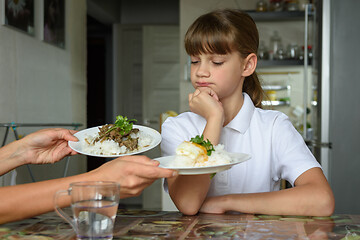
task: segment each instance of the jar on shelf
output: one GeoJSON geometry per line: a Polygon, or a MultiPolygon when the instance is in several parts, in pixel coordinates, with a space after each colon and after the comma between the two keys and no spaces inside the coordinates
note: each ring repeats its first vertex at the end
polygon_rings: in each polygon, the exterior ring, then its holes
{"type": "Polygon", "coordinates": [[[311,59],[312,61],[313,57],[312,45],[308,45],[308,57],[310,61],[311,59]]]}
{"type": "Polygon", "coordinates": [[[306,5],[310,3],[310,1],[308,0],[299,0],[299,10],[304,11],[305,11],[306,5]]]}
{"type": "Polygon", "coordinates": [[[287,58],[290,59],[298,59],[299,55],[299,51],[298,46],[296,43],[290,43],[289,45],[288,43],[287,50],[287,58]]]}
{"type": "Polygon", "coordinates": [[[270,8],[269,6],[270,11],[283,11],[283,0],[270,0],[270,8]]]}
{"type": "MultiPolygon", "coordinates": [[[[314,58],[313,57],[312,45],[308,45],[307,50],[308,50],[308,54],[307,56],[309,61],[310,61],[314,58]]],[[[304,47],[303,45],[299,54],[299,60],[303,60],[304,58],[304,47]]]]}
{"type": "Polygon", "coordinates": [[[277,92],[274,90],[270,90],[266,91],[266,93],[270,101],[276,101],[277,97],[277,92]]]}
{"type": "Polygon", "coordinates": [[[284,60],[286,57],[286,53],[281,42],[278,44],[278,48],[276,54],[274,55],[274,59],[280,60],[284,60]]]}
{"type": "Polygon", "coordinates": [[[258,58],[264,60],[269,59],[269,55],[267,46],[265,45],[264,41],[260,41],[259,47],[258,50],[258,58]]]}
{"type": "Polygon", "coordinates": [[[284,7],[285,5],[284,9],[287,11],[299,11],[299,1],[297,0],[285,0],[284,7]]]}
{"type": "Polygon", "coordinates": [[[268,5],[266,1],[265,0],[261,0],[257,2],[256,5],[256,11],[259,12],[264,12],[268,11],[268,5]]]}
{"type": "Polygon", "coordinates": [[[300,60],[304,60],[304,46],[302,46],[299,50],[298,59],[300,60]]]}
{"type": "Polygon", "coordinates": [[[274,59],[278,59],[277,57],[279,46],[280,46],[282,41],[280,35],[279,37],[278,31],[275,30],[270,38],[270,45],[269,56],[270,60],[274,59]]]}

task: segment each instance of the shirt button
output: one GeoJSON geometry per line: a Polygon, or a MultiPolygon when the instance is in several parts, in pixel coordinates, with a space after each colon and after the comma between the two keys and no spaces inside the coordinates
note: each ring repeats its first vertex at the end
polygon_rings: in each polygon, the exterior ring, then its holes
{"type": "Polygon", "coordinates": [[[227,176],[227,172],[222,172],[218,173],[218,182],[221,184],[227,184],[228,181],[227,176]]]}

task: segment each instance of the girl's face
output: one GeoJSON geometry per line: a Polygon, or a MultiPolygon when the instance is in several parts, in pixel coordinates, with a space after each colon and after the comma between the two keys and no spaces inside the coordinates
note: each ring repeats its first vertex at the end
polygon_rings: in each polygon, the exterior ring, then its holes
{"type": "Polygon", "coordinates": [[[194,88],[198,88],[207,87],[212,89],[217,94],[220,99],[228,97],[232,95],[236,92],[237,94],[242,93],[242,85],[244,80],[243,71],[244,67],[243,63],[244,61],[238,52],[234,51],[233,52],[225,55],[209,54],[203,54],[195,56],[191,56],[191,81],[194,88]]]}

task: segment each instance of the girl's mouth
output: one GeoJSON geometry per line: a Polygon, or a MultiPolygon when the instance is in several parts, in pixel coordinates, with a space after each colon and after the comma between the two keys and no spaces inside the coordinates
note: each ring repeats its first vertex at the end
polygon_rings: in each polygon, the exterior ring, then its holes
{"type": "Polygon", "coordinates": [[[196,85],[199,87],[207,87],[211,85],[211,83],[205,82],[196,82],[196,85]]]}

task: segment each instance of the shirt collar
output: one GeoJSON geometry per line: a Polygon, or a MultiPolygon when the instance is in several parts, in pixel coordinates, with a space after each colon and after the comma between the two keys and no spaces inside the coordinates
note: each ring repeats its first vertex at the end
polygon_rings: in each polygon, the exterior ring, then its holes
{"type": "Polygon", "coordinates": [[[249,127],[250,126],[250,122],[254,112],[255,108],[255,107],[251,99],[247,93],[243,92],[244,101],[243,105],[238,113],[235,117],[230,123],[225,126],[227,128],[231,128],[235,130],[241,132],[239,133],[244,134],[249,127]]]}

